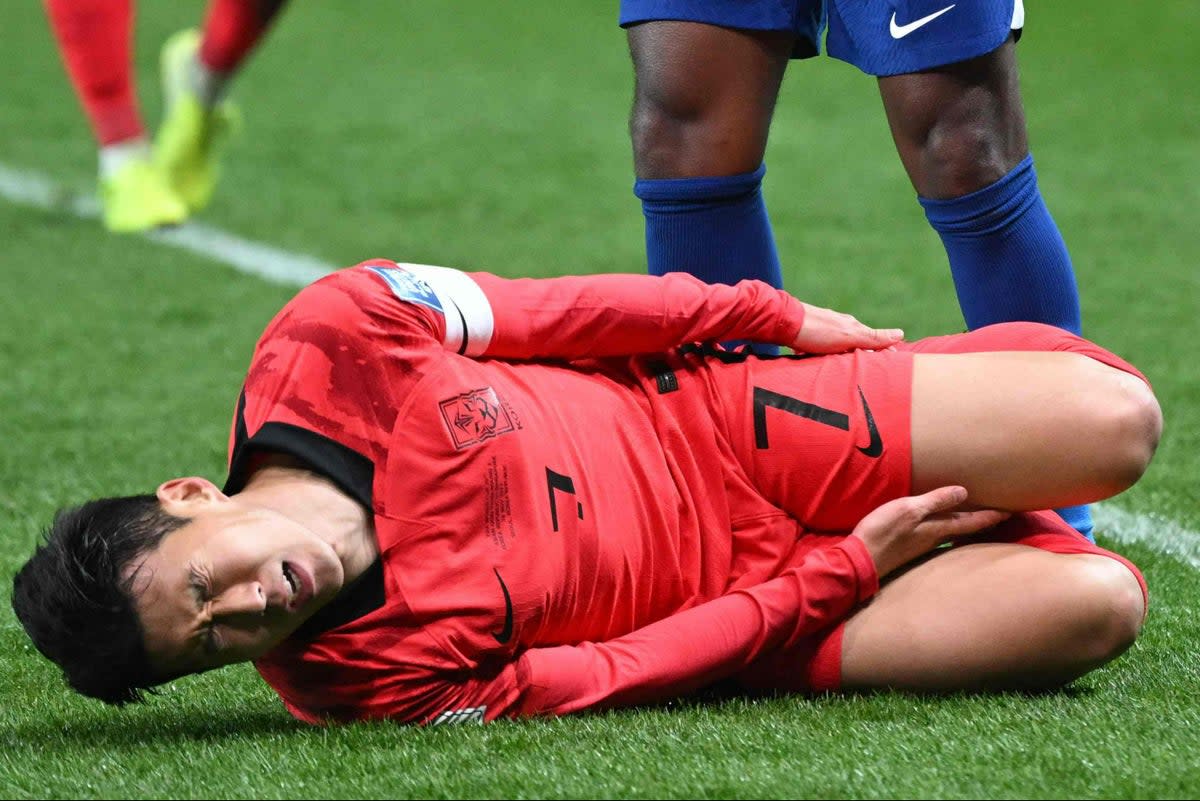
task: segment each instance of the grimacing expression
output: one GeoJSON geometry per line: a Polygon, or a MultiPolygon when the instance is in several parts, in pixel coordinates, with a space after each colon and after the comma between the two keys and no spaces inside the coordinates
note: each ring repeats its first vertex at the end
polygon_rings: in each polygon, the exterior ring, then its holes
{"type": "Polygon", "coordinates": [[[201,490],[185,487],[183,500],[177,503],[169,495],[181,493],[168,482],[158,492],[166,510],[190,521],[164,538],[130,568],[133,596],[152,668],[161,675],[192,673],[260,657],[283,640],[340,590],[344,579],[343,567],[332,547],[307,528],[281,514],[225,496],[211,484],[201,490]]]}

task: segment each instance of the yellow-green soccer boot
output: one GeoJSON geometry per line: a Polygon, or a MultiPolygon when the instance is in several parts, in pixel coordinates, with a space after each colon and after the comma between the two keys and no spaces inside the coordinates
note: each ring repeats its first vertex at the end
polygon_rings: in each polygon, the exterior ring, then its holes
{"type": "Polygon", "coordinates": [[[200,33],[193,28],[173,34],[163,46],[160,64],[164,94],[165,114],[155,142],[154,161],[163,171],[174,190],[192,212],[203,209],[210,201],[219,176],[219,156],[225,142],[239,125],[239,115],[233,104],[225,100],[210,108],[205,106],[191,86],[190,75],[200,43],[200,33]]]}
{"type": "Polygon", "coordinates": [[[131,159],[112,174],[100,179],[99,190],[103,223],[108,230],[118,233],[128,233],[148,230],[161,226],[181,223],[188,215],[188,209],[171,187],[160,169],[146,157],[131,159]]]}

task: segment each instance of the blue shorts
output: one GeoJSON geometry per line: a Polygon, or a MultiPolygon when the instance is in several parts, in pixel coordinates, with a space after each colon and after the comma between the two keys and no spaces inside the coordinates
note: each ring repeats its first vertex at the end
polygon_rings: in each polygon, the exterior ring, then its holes
{"type": "Polygon", "coordinates": [[[620,23],[623,28],[642,22],[661,20],[689,21],[740,29],[792,32],[797,38],[793,58],[804,58],[819,54],[822,34],[827,30],[826,53],[856,66],[865,73],[880,76],[918,72],[980,56],[999,48],[1013,31],[1020,32],[1024,19],[1023,0],[816,0],[621,0],[620,23]]]}

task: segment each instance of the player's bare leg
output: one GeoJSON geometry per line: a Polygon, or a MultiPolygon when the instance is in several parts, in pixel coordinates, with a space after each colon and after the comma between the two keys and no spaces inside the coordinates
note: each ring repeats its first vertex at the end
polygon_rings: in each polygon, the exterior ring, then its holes
{"type": "Polygon", "coordinates": [[[1141,379],[1083,355],[1066,352],[1003,352],[914,355],[912,410],[912,491],[918,494],[949,484],[965,486],[974,505],[1012,510],[1036,510],[1105,499],[1131,486],[1148,466],[1161,432],[1161,412],[1151,390],[1141,379]]]}
{"type": "Polygon", "coordinates": [[[1014,44],[1010,41],[986,56],[928,71],[880,78],[879,87],[896,148],[913,186],[922,197],[936,199],[954,198],[979,190],[1004,176],[1029,153],[1025,116],[1020,94],[1014,44]]]}
{"type": "Polygon", "coordinates": [[[853,689],[890,687],[923,690],[1030,689],[1058,687],[1121,655],[1135,640],[1145,612],[1141,588],[1133,573],[1119,561],[1095,554],[1060,554],[1011,543],[980,543],[953,548],[922,563],[887,583],[873,600],[846,622],[842,639],[842,688],[853,689]]]}
{"type": "MultiPolygon", "coordinates": [[[[878,595],[846,623],[842,640],[842,686],[848,688],[891,687],[932,690],[1056,687],[1120,655],[1135,640],[1145,613],[1143,591],[1133,572],[1116,559],[1093,553],[1056,553],[1016,542],[983,542],[951,548],[891,578],[878,595]]],[[[1161,413],[1152,392],[1140,378],[1076,352],[998,352],[915,355],[912,407],[913,494],[921,494],[945,485],[963,485],[975,505],[1021,511],[1098,500],[1132,486],[1148,466],[1161,430],[1161,413]]],[[[1017,516],[999,525],[995,539],[1004,540],[1006,528],[1024,536],[1067,531],[1052,515],[1017,516]]]]}

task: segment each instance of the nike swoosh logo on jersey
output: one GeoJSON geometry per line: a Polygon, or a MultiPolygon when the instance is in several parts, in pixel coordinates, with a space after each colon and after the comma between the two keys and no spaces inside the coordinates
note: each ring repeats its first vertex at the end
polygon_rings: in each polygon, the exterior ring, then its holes
{"type": "Polygon", "coordinates": [[[892,37],[897,40],[904,37],[954,8],[956,4],[953,4],[938,11],[909,23],[897,26],[895,12],[893,12],[890,22],[890,32],[892,37]]]}
{"type": "Polygon", "coordinates": [[[877,458],[882,454],[883,448],[882,439],[864,394],[859,385],[858,391],[862,405],[870,439],[868,446],[856,448],[864,455],[871,458],[877,458]]]}
{"type": "Polygon", "coordinates": [[[494,572],[499,583],[504,596],[505,604],[505,615],[503,627],[499,632],[492,632],[492,635],[498,643],[502,645],[507,643],[511,638],[513,633],[513,609],[510,594],[497,568],[493,568],[494,572]]]}

